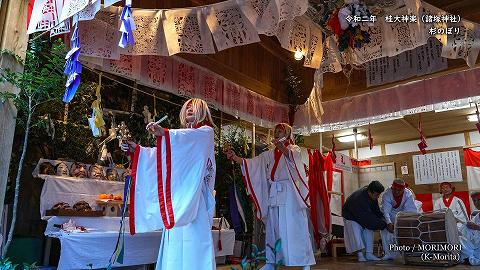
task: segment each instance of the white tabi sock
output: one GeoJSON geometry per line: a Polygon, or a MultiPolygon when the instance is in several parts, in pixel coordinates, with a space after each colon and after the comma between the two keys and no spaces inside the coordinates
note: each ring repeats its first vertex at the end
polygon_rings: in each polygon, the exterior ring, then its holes
{"type": "Polygon", "coordinates": [[[366,262],[367,260],[364,255],[362,251],[359,251],[357,254],[358,258],[358,261],[361,262],[366,262]]]}

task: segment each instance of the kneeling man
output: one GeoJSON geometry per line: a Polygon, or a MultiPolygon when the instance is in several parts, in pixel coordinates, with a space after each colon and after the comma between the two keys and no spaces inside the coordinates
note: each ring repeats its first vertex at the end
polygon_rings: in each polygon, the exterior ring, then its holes
{"type": "Polygon", "coordinates": [[[385,260],[392,260],[400,253],[389,249],[390,245],[395,243],[394,235],[393,235],[396,216],[400,211],[409,212],[417,212],[417,208],[415,204],[414,196],[411,190],[406,188],[406,183],[401,179],[395,179],[391,187],[386,189],[382,196],[382,210],[387,224],[385,229],[381,231],[382,243],[385,255],[382,259],[385,260]]]}
{"type": "Polygon", "coordinates": [[[381,260],[373,254],[373,238],[374,230],[382,230],[386,228],[386,223],[380,210],[378,202],[378,197],[384,190],[383,185],[377,181],[372,181],[369,185],[359,189],[350,195],[345,202],[342,213],[344,220],[344,236],[346,251],[349,253],[357,252],[358,257],[358,261],[362,262],[367,261],[376,261],[381,260]]]}

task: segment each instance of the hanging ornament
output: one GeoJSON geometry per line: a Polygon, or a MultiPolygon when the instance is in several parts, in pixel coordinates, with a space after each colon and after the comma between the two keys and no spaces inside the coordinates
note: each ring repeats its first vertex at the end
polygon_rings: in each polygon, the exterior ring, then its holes
{"type": "Polygon", "coordinates": [[[147,124],[151,122],[154,122],[154,120],[153,120],[151,112],[150,113],[149,108],[148,106],[144,106],[143,112],[142,113],[144,116],[144,123],[147,124]]]}
{"type": "Polygon", "coordinates": [[[368,141],[370,150],[372,150],[374,145],[373,142],[373,138],[371,132],[370,126],[369,125],[368,132],[368,141]]]}
{"type": "Polygon", "coordinates": [[[74,29],[71,38],[70,44],[71,48],[65,57],[66,61],[64,72],[67,76],[66,89],[63,99],[63,102],[68,103],[72,100],[80,84],[80,75],[82,72],[82,65],[79,61],[79,57],[81,49],[80,46],[78,24],[78,15],[73,16],[73,23],[74,29]]]}
{"type": "Polygon", "coordinates": [[[102,73],[100,73],[99,76],[98,80],[99,80],[96,90],[96,94],[97,100],[93,101],[91,106],[92,110],[92,117],[88,119],[92,132],[95,137],[97,137],[101,136],[106,133],[105,128],[105,122],[103,118],[103,111],[101,107],[101,95],[102,77],[102,73]]]}
{"type": "MultiPolygon", "coordinates": [[[[63,123],[65,127],[66,127],[68,119],[69,105],[68,103],[65,103],[64,108],[64,112],[63,123]]],[[[63,136],[62,137],[62,141],[66,141],[66,136],[67,130],[68,129],[64,128],[63,136]]]]}
{"type": "Polygon", "coordinates": [[[477,129],[479,132],[480,134],[480,114],[477,103],[475,103],[476,108],[477,122],[475,125],[476,125],[477,129]]]}
{"type": "Polygon", "coordinates": [[[331,150],[333,163],[336,163],[336,150],[335,137],[336,136],[332,135],[332,148],[331,150]]]}
{"type": "Polygon", "coordinates": [[[136,30],[136,28],[131,8],[132,2],[132,0],[126,0],[125,3],[120,19],[121,19],[121,28],[120,26],[121,37],[118,45],[122,48],[126,48],[128,45],[132,45],[135,43],[133,34],[133,30],[136,30]]]}
{"type": "Polygon", "coordinates": [[[418,132],[419,130],[420,139],[420,143],[418,145],[419,149],[422,154],[426,154],[426,148],[428,147],[427,145],[425,136],[424,136],[422,128],[421,115],[419,117],[418,132]]]}

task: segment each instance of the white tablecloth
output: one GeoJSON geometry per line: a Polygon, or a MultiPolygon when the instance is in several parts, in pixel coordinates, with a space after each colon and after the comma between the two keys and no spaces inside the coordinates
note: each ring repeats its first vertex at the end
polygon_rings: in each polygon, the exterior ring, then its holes
{"type": "Polygon", "coordinates": [[[99,194],[103,193],[110,194],[121,194],[123,197],[124,187],[124,182],[109,181],[68,177],[52,176],[45,176],[45,182],[42,189],[40,201],[40,214],[43,219],[45,216],[45,211],[49,209],[57,203],[60,202],[65,202],[72,206],[77,202],[82,200],[88,202],[93,209],[96,205],[96,200],[99,194]]]}
{"type": "MultiPolygon", "coordinates": [[[[61,231],[53,226],[55,224],[62,224],[68,221],[69,217],[53,217],[49,219],[45,235],[52,237],[59,238],[61,243],[61,248],[60,259],[58,269],[89,269],[88,264],[92,264],[94,269],[106,267],[115,245],[117,238],[120,218],[114,217],[103,217],[99,218],[81,217],[72,217],[77,225],[86,227],[89,232],[85,233],[66,233],[61,231]]],[[[138,233],[132,237],[128,232],[125,237],[125,251],[124,264],[119,266],[126,266],[148,264],[155,263],[157,259],[161,237],[161,232],[151,232],[147,233],[138,233]]],[[[215,247],[216,256],[224,256],[233,254],[235,239],[235,231],[230,229],[220,231],[216,230],[212,231],[212,234],[215,247]],[[218,251],[218,242],[220,234],[222,245],[222,251],[218,251]]],[[[128,225],[125,229],[128,231],[128,225]]],[[[128,217],[126,221],[128,223],[128,217]]]]}

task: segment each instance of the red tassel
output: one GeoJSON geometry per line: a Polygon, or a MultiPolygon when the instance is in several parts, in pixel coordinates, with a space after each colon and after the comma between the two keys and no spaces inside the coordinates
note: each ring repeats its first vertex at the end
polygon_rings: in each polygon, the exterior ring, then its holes
{"type": "Polygon", "coordinates": [[[219,222],[219,230],[218,228],[219,234],[218,244],[217,246],[219,251],[222,251],[223,247],[222,248],[221,236],[221,232],[223,220],[223,215],[222,215],[219,222]]]}
{"type": "Polygon", "coordinates": [[[480,134],[480,112],[479,112],[477,103],[475,103],[476,109],[477,121],[476,125],[477,129],[479,132],[480,134]]]}
{"type": "Polygon", "coordinates": [[[421,122],[421,114],[419,117],[418,132],[419,130],[420,140],[420,144],[419,142],[418,147],[420,151],[422,154],[426,154],[427,153],[426,149],[428,146],[426,142],[426,138],[424,137],[421,122]]]}
{"type": "Polygon", "coordinates": [[[373,147],[374,146],[373,141],[373,136],[372,138],[370,127],[368,130],[368,137],[369,147],[371,151],[373,147]]]}
{"type": "MultiPolygon", "coordinates": [[[[221,251],[222,251],[223,247],[222,249],[222,242],[220,238],[219,238],[218,243],[218,250],[221,251]]],[[[220,235],[218,236],[220,237],[220,235]]]]}

